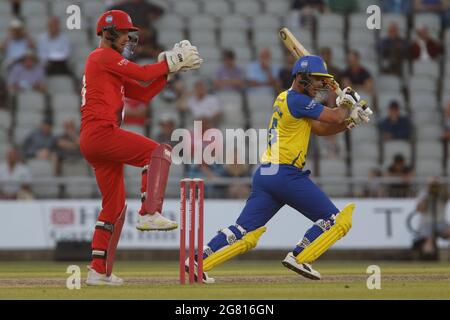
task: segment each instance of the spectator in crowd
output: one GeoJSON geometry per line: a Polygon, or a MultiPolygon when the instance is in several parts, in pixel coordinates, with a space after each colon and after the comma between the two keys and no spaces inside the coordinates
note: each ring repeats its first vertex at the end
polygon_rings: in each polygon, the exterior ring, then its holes
{"type": "Polygon", "coordinates": [[[327,2],[330,10],[335,13],[345,15],[353,13],[358,11],[359,7],[358,2],[357,0],[332,0],[327,2]]]}
{"type": "Polygon", "coordinates": [[[37,129],[33,130],[26,138],[23,144],[23,153],[26,159],[30,159],[35,158],[41,159],[54,160],[55,141],[55,137],[52,133],[52,123],[48,119],[44,119],[44,120],[37,129]]]}
{"type": "Polygon", "coordinates": [[[172,133],[176,128],[176,124],[177,122],[174,116],[168,114],[164,114],[159,120],[158,124],[159,130],[158,128],[157,138],[156,140],[160,143],[165,143],[171,145],[172,147],[176,145],[179,141],[173,141],[172,138],[172,133]]]}
{"type": "Polygon", "coordinates": [[[401,154],[394,155],[392,164],[388,167],[387,174],[388,177],[397,178],[401,180],[398,182],[393,182],[389,183],[387,190],[388,196],[393,197],[406,197],[410,195],[411,191],[411,180],[414,175],[414,171],[411,167],[407,165],[404,156],[401,154]]]}
{"type": "Polygon", "coordinates": [[[19,160],[19,153],[16,147],[10,146],[7,151],[6,156],[6,161],[0,164],[0,199],[32,199],[33,197],[30,187],[31,179],[31,174],[29,168],[19,160]]]}
{"type": "Polygon", "coordinates": [[[450,239],[450,224],[445,220],[446,212],[446,207],[449,197],[448,191],[446,187],[438,177],[431,177],[425,189],[420,192],[417,201],[416,210],[419,214],[420,218],[419,222],[419,226],[416,238],[414,242],[420,253],[423,258],[429,257],[433,257],[437,258],[437,248],[436,241],[438,237],[445,239],[450,239]]]}
{"type": "Polygon", "coordinates": [[[383,141],[394,140],[409,140],[411,136],[412,126],[409,118],[401,115],[400,112],[400,104],[396,101],[391,101],[388,110],[388,114],[386,118],[381,121],[379,126],[381,133],[383,141]]]}
{"type": "Polygon", "coordinates": [[[362,190],[363,192],[360,196],[371,198],[377,197],[381,197],[385,196],[385,191],[382,184],[379,179],[382,177],[382,171],[378,168],[374,168],[370,169],[368,174],[367,181],[364,185],[362,190]]]}
{"type": "Polygon", "coordinates": [[[326,9],[326,5],[324,0],[291,0],[291,11],[292,27],[297,28],[308,27],[313,28],[316,23],[316,17],[319,13],[323,13],[326,9]]]}
{"type": "Polygon", "coordinates": [[[381,0],[382,8],[383,12],[389,13],[406,14],[410,12],[411,10],[411,0],[383,0],[382,2],[381,0]]]}
{"type": "Polygon", "coordinates": [[[63,133],[56,138],[56,152],[60,161],[63,161],[67,159],[79,159],[81,158],[79,138],[79,130],[76,126],[74,119],[68,119],[64,121],[63,128],[63,133]]]}
{"type": "Polygon", "coordinates": [[[434,60],[440,56],[443,50],[442,45],[437,40],[433,39],[429,33],[427,26],[424,25],[419,27],[416,31],[417,35],[417,39],[412,43],[410,50],[411,58],[415,60],[427,61],[434,60]]]}
{"type": "Polygon", "coordinates": [[[124,106],[125,114],[123,122],[127,125],[134,125],[139,126],[143,128],[147,125],[148,113],[148,104],[144,103],[140,101],[124,97],[124,106]]]}
{"type": "Polygon", "coordinates": [[[195,120],[208,119],[208,121],[212,127],[216,127],[220,119],[220,106],[218,98],[214,94],[208,93],[207,86],[204,80],[201,79],[195,82],[193,95],[187,99],[186,107],[191,113],[194,119],[195,120]]]}
{"type": "Polygon", "coordinates": [[[34,41],[31,38],[27,33],[21,20],[15,19],[10,22],[9,34],[5,40],[0,44],[0,52],[3,56],[3,64],[5,68],[9,69],[13,64],[19,60],[28,52],[35,49],[34,41]]]}
{"type": "Polygon", "coordinates": [[[398,76],[402,76],[403,69],[403,65],[408,56],[408,42],[400,36],[398,27],[397,23],[394,22],[389,25],[388,29],[388,33],[386,37],[380,40],[378,47],[379,54],[381,61],[381,71],[385,73],[394,74],[398,76]]]}
{"type": "Polygon", "coordinates": [[[245,81],[245,76],[244,72],[242,68],[236,65],[235,53],[231,50],[226,49],[222,53],[222,64],[217,71],[216,76],[213,82],[216,90],[231,91],[236,91],[240,92],[244,89],[245,81]]]}
{"type": "Polygon", "coordinates": [[[45,66],[47,75],[62,74],[70,74],[71,72],[68,65],[69,61],[69,56],[71,51],[70,44],[66,35],[61,32],[60,21],[58,17],[53,16],[48,18],[47,27],[47,31],[39,36],[38,41],[38,51],[40,60],[45,66]]]}
{"type": "Polygon", "coordinates": [[[20,61],[12,66],[10,71],[7,76],[8,89],[10,93],[14,93],[23,90],[30,90],[30,89],[42,92],[47,92],[45,71],[43,66],[39,63],[37,57],[34,52],[29,51],[24,55],[20,61]]]}
{"type": "Polygon", "coordinates": [[[254,90],[259,90],[267,92],[272,93],[276,92],[279,87],[278,79],[279,71],[279,67],[275,65],[271,62],[271,51],[267,48],[262,48],[259,53],[258,60],[251,63],[250,64],[247,69],[247,79],[248,87],[254,90]]]}
{"type": "Polygon", "coordinates": [[[121,10],[127,12],[130,16],[134,25],[140,29],[139,34],[139,45],[135,49],[135,53],[133,56],[134,60],[149,58],[156,59],[158,55],[163,49],[158,42],[157,29],[153,26],[156,20],[163,15],[164,11],[162,7],[144,0],[125,0],[111,7],[110,10],[121,10]]]}
{"type": "Polygon", "coordinates": [[[348,55],[348,66],[346,70],[342,74],[343,83],[343,87],[351,86],[358,91],[364,91],[370,94],[374,94],[374,86],[372,77],[367,69],[362,66],[360,60],[360,54],[357,50],[352,50],[348,55]]]}
{"type": "Polygon", "coordinates": [[[287,90],[291,87],[292,83],[292,69],[296,61],[296,59],[292,54],[290,51],[285,50],[284,53],[284,66],[280,69],[279,74],[279,81],[280,87],[279,91],[282,91],[287,90]]]}
{"type": "MultiPolygon", "coordinates": [[[[244,178],[250,176],[250,166],[244,162],[245,163],[239,163],[239,148],[236,148],[234,155],[234,159],[233,163],[228,163],[224,165],[223,169],[222,176],[228,178],[244,178]]],[[[226,197],[234,199],[247,199],[250,194],[250,187],[249,183],[244,183],[238,182],[233,180],[228,184],[226,192],[226,197]]]]}

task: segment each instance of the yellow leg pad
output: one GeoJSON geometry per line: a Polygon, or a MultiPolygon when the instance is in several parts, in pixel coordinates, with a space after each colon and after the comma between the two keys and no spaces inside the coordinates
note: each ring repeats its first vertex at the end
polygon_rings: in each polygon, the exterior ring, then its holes
{"type": "Polygon", "coordinates": [[[354,203],[350,203],[337,215],[335,224],[316,239],[309,245],[295,258],[298,263],[312,263],[317,259],[336,242],[347,234],[352,225],[352,216],[355,205],[354,203]]]}
{"type": "Polygon", "coordinates": [[[243,254],[256,247],[258,241],[262,234],[266,231],[266,227],[261,227],[253,231],[247,233],[243,238],[228,246],[222,249],[215,252],[203,260],[203,271],[209,271],[215,267],[226,261],[227,261],[240,254],[243,254]]]}

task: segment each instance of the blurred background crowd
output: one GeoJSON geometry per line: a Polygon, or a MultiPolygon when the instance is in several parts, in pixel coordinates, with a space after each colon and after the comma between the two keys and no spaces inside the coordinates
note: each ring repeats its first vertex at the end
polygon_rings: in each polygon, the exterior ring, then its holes
{"type": "MultiPolygon", "coordinates": [[[[99,196],[91,170],[79,152],[80,94],[84,65],[87,55],[99,44],[94,29],[98,16],[106,9],[120,9],[129,13],[133,21],[140,29],[138,49],[132,59],[141,64],[154,62],[158,54],[182,39],[188,39],[197,46],[205,62],[199,71],[179,74],[149,105],[128,99],[125,103],[126,115],[122,127],[171,144],[171,132],[177,128],[192,129],[193,120],[201,120],[203,129],[267,128],[274,96],[291,86],[291,69],[295,60],[282,46],[277,34],[281,26],[288,26],[306,47],[326,60],[330,73],[334,74],[341,85],[354,87],[376,112],[372,123],[342,135],[311,139],[307,166],[313,170],[314,178],[330,196],[383,197],[409,197],[417,195],[430,176],[447,176],[450,159],[448,144],[450,133],[450,8],[447,0],[369,0],[163,0],[90,1],[86,0],[0,0],[0,51],[1,57],[0,100],[0,199],[56,198],[93,198],[99,196]],[[66,25],[66,9],[74,3],[81,8],[81,29],[69,30],[66,25]],[[381,8],[381,30],[371,30],[366,27],[367,7],[374,4],[381,8]]],[[[178,197],[178,180],[186,175],[208,179],[208,196],[222,198],[246,198],[250,190],[250,177],[254,166],[242,164],[208,165],[172,165],[168,196],[178,197]]],[[[126,171],[128,197],[138,197],[140,169],[129,167],[126,171]]],[[[194,139],[192,143],[210,144],[194,139]]],[[[238,152],[245,152],[243,146],[238,146],[238,152]]],[[[329,103],[335,99],[330,93],[329,103]]]]}

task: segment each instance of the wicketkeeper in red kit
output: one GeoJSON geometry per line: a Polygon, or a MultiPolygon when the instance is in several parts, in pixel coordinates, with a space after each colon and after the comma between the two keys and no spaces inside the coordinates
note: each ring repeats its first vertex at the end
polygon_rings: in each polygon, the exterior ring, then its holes
{"type": "Polygon", "coordinates": [[[198,69],[203,61],[200,57],[197,48],[185,40],[174,45],[173,49],[160,53],[157,63],[141,66],[128,60],[123,55],[129,56],[138,42],[137,28],[133,26],[130,16],[122,10],[111,10],[102,14],[97,23],[97,35],[101,37],[100,45],[87,58],[83,80],[81,114],[80,146],[82,154],[94,169],[97,183],[102,195],[102,208],[97,221],[92,242],[92,261],[89,267],[87,285],[121,285],[123,280],[112,274],[115,253],[126,214],[124,178],[124,164],[142,168],[142,204],[139,214],[137,229],[142,231],[161,230],[172,230],[178,227],[177,223],[162,216],[161,213],[171,160],[171,146],[164,144],[160,144],[146,137],[120,128],[123,115],[123,99],[127,97],[144,102],[148,102],[165,87],[169,75],[177,72],[198,69]]]}

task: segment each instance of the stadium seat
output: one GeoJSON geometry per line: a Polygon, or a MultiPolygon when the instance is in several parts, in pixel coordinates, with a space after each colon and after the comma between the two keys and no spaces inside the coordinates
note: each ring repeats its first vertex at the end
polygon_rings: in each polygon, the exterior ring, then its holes
{"type": "Polygon", "coordinates": [[[226,127],[233,128],[243,128],[245,124],[245,118],[243,112],[243,108],[242,97],[240,93],[234,92],[229,92],[223,91],[217,93],[221,108],[222,115],[222,125],[226,127]]]}
{"type": "Polygon", "coordinates": [[[82,12],[84,13],[90,18],[94,21],[96,21],[101,14],[107,9],[106,5],[102,2],[96,1],[84,1],[82,4],[82,12]]]}
{"type": "Polygon", "coordinates": [[[242,14],[248,16],[253,17],[261,12],[261,7],[259,2],[251,0],[232,0],[234,8],[234,12],[238,14],[242,14]]]}
{"type": "Polygon", "coordinates": [[[405,158],[407,163],[410,163],[412,158],[412,153],[411,146],[410,142],[398,140],[393,140],[395,141],[386,141],[383,143],[384,153],[384,163],[387,164],[391,163],[393,158],[397,154],[402,154],[405,158]]]}
{"type": "Polygon", "coordinates": [[[369,30],[358,28],[360,29],[352,29],[349,33],[349,43],[353,46],[358,48],[365,47],[372,48],[370,49],[375,50],[375,32],[371,30],[369,30]]]}
{"type": "Polygon", "coordinates": [[[161,44],[168,48],[172,48],[173,45],[178,42],[186,38],[183,31],[176,29],[169,30],[171,29],[159,33],[158,35],[159,41],[161,44]]]}
{"type": "Polygon", "coordinates": [[[435,160],[421,160],[416,162],[415,169],[416,175],[420,177],[438,176],[442,175],[442,161],[437,159],[433,159],[435,160]]]}
{"type": "Polygon", "coordinates": [[[412,88],[410,88],[411,95],[410,96],[410,106],[412,110],[430,110],[428,109],[436,110],[439,105],[437,99],[435,95],[431,93],[418,93],[412,88]]]}
{"type": "Polygon", "coordinates": [[[245,17],[242,15],[237,14],[239,15],[230,15],[226,17],[221,19],[219,26],[220,27],[219,29],[223,31],[228,30],[238,30],[242,32],[247,30],[249,27],[249,20],[245,17]]]}
{"type": "Polygon", "coordinates": [[[374,161],[378,161],[379,153],[379,148],[377,143],[371,142],[367,141],[369,142],[363,143],[352,144],[352,151],[353,159],[357,159],[360,160],[364,159],[374,161]]]}
{"type": "Polygon", "coordinates": [[[45,108],[45,96],[41,93],[34,91],[24,91],[17,94],[17,106],[18,112],[43,112],[45,108]]]}
{"type": "Polygon", "coordinates": [[[361,126],[355,130],[351,131],[351,140],[353,145],[361,143],[365,143],[369,142],[371,143],[375,143],[378,141],[379,137],[379,132],[375,125],[370,125],[370,122],[369,124],[361,126]]]}
{"type": "Polygon", "coordinates": [[[181,164],[172,164],[170,168],[169,175],[169,182],[166,189],[166,197],[177,198],[179,197],[179,182],[184,176],[184,166],[181,164]]]}
{"type": "Polygon", "coordinates": [[[200,13],[199,2],[191,0],[184,0],[182,1],[177,1],[173,3],[173,11],[178,14],[185,16],[187,16],[196,14],[200,13]]]}
{"type": "Polygon", "coordinates": [[[443,133],[443,130],[440,125],[433,123],[429,124],[421,124],[417,126],[416,127],[416,134],[419,141],[420,142],[426,142],[439,141],[443,133]]]}
{"type": "Polygon", "coordinates": [[[221,46],[224,48],[231,48],[235,49],[239,46],[243,47],[247,47],[248,45],[248,38],[246,33],[242,31],[238,30],[223,30],[221,34],[221,46]]]}
{"type": "Polygon", "coordinates": [[[337,33],[343,34],[344,26],[344,19],[342,15],[331,13],[327,13],[329,14],[321,14],[318,18],[318,32],[319,34],[326,33],[330,31],[337,33]]]}
{"type": "Polygon", "coordinates": [[[338,30],[337,30],[329,29],[331,30],[324,31],[319,33],[317,41],[318,41],[318,46],[319,48],[324,47],[332,47],[330,48],[342,47],[344,46],[344,42],[343,33],[338,30]]]}
{"type": "Polygon", "coordinates": [[[140,199],[141,193],[140,189],[141,183],[141,177],[142,169],[140,168],[127,165],[125,165],[125,173],[126,193],[127,197],[133,198],[140,199]]]}
{"type": "Polygon", "coordinates": [[[47,16],[48,10],[47,3],[46,1],[30,0],[26,0],[28,1],[23,1],[21,4],[21,14],[25,17],[29,18],[30,17],[42,16],[43,17],[47,16]]]}
{"type": "Polygon", "coordinates": [[[51,161],[47,160],[36,159],[28,160],[27,164],[29,167],[33,179],[38,178],[49,178],[50,180],[46,182],[42,183],[33,184],[32,187],[33,193],[39,198],[57,198],[59,193],[59,186],[53,182],[51,180],[55,175],[53,166],[51,161]]]}
{"type": "Polygon", "coordinates": [[[251,112],[255,111],[259,113],[264,112],[270,112],[271,109],[273,104],[274,100],[275,97],[273,93],[257,90],[255,91],[250,90],[247,94],[247,105],[249,109],[251,112]]]}
{"type": "Polygon", "coordinates": [[[56,75],[48,78],[48,80],[47,80],[49,92],[53,93],[64,94],[70,94],[75,92],[73,82],[71,77],[70,76],[62,75],[56,75]]]}
{"type": "Polygon", "coordinates": [[[6,130],[10,129],[11,123],[11,113],[6,110],[4,110],[0,109],[0,130],[6,130]]]}
{"type": "Polygon", "coordinates": [[[159,30],[175,30],[182,31],[185,27],[185,22],[184,18],[180,15],[169,12],[165,14],[159,19],[155,21],[155,27],[159,30]]]}
{"type": "Polygon", "coordinates": [[[23,127],[32,128],[37,127],[42,121],[43,116],[44,118],[44,113],[42,112],[30,112],[26,110],[22,110],[21,112],[17,112],[15,121],[15,125],[19,127],[23,127]]]}
{"type": "Polygon", "coordinates": [[[436,124],[440,123],[441,117],[442,116],[438,113],[436,108],[428,108],[424,107],[413,111],[412,113],[412,117],[414,121],[414,122],[417,126],[421,126],[427,124],[436,124]]]}
{"type": "Polygon", "coordinates": [[[203,7],[204,13],[209,16],[211,15],[217,17],[223,17],[229,14],[230,14],[231,10],[230,6],[227,2],[218,0],[212,1],[214,0],[209,0],[204,2],[203,7]]]}
{"type": "Polygon", "coordinates": [[[388,93],[378,92],[378,110],[382,112],[381,113],[385,114],[388,109],[389,105],[391,101],[398,101],[400,105],[400,109],[401,111],[405,111],[405,100],[401,92],[395,93],[388,93]]]}
{"type": "Polygon", "coordinates": [[[400,78],[396,76],[390,75],[379,75],[376,80],[376,86],[378,91],[381,92],[391,92],[396,93],[401,92],[401,88],[402,86],[400,78]]]}
{"type": "Polygon", "coordinates": [[[416,147],[416,153],[417,161],[425,160],[426,159],[435,159],[442,160],[443,158],[443,147],[442,143],[435,141],[429,141],[427,142],[419,142],[416,147]]]}
{"type": "Polygon", "coordinates": [[[214,30],[212,29],[207,29],[200,31],[201,30],[196,30],[193,32],[191,31],[188,39],[198,47],[201,52],[202,45],[212,46],[216,45],[216,42],[217,38],[214,30]]]}
{"type": "Polygon", "coordinates": [[[275,48],[279,47],[279,45],[280,41],[278,37],[277,32],[276,33],[274,29],[274,32],[265,32],[253,33],[253,44],[257,47],[270,47],[272,52],[276,50],[275,48]]]}
{"type": "Polygon", "coordinates": [[[267,31],[268,32],[275,31],[275,33],[280,29],[281,25],[281,24],[280,20],[272,15],[262,15],[258,16],[257,14],[251,21],[251,26],[253,30],[254,33],[263,32],[267,31]]]}
{"type": "Polygon", "coordinates": [[[276,16],[281,17],[285,16],[290,10],[290,2],[292,1],[286,0],[280,0],[276,1],[270,0],[265,0],[263,1],[264,13],[276,16]]]}
{"type": "Polygon", "coordinates": [[[440,73],[440,68],[438,63],[434,61],[417,61],[413,63],[414,76],[417,77],[425,77],[433,79],[437,79],[440,73]]]}
{"type": "Polygon", "coordinates": [[[38,35],[44,32],[46,32],[47,26],[47,20],[46,15],[41,16],[37,15],[36,16],[32,16],[26,19],[26,27],[28,30],[32,30],[33,32],[34,33],[38,35]]]}
{"type": "Polygon", "coordinates": [[[196,16],[192,16],[187,19],[187,26],[191,33],[194,32],[201,32],[205,30],[215,30],[216,28],[217,23],[216,19],[211,16],[205,15],[194,15],[196,16]]]}
{"type": "Polygon", "coordinates": [[[237,47],[233,48],[233,50],[235,53],[238,66],[239,65],[242,67],[247,64],[252,60],[252,55],[251,51],[249,47],[237,47]]]}
{"type": "Polygon", "coordinates": [[[375,168],[379,168],[379,166],[375,160],[367,159],[360,159],[356,157],[357,158],[353,158],[352,166],[351,175],[355,177],[367,177],[369,173],[370,170],[375,168]]]}
{"type": "MultiPolygon", "coordinates": [[[[221,60],[221,50],[215,45],[205,45],[198,49],[202,58],[203,58],[205,63],[211,61],[216,61],[216,62],[221,60]]],[[[190,76],[193,73],[189,73],[190,76]]],[[[187,72],[186,75],[188,74],[187,72]]]]}

